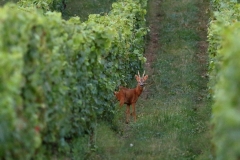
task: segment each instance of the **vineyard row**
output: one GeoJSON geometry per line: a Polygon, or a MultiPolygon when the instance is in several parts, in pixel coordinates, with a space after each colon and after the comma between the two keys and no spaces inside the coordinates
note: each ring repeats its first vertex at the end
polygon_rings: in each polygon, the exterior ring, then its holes
{"type": "Polygon", "coordinates": [[[138,69],[139,71],[145,60],[143,56],[144,46],[144,37],[147,33],[147,29],[145,25],[145,19],[147,0],[122,0],[112,4],[112,10],[104,15],[90,15],[87,21],[81,22],[79,17],[74,17],[68,20],[63,20],[60,13],[50,11],[48,5],[47,1],[29,1],[25,0],[15,4],[9,4],[0,9],[0,129],[0,159],[13,160],[25,160],[38,157],[39,151],[44,152],[43,160],[51,156],[51,149],[64,152],[69,150],[68,141],[75,137],[87,134],[91,135],[98,120],[99,119],[111,122],[112,117],[114,116],[113,91],[119,85],[129,81],[138,69]]]}
{"type": "Polygon", "coordinates": [[[208,36],[209,46],[208,50],[210,59],[209,68],[210,77],[209,88],[214,99],[212,111],[213,139],[212,139],[215,158],[219,160],[224,160],[228,159],[235,160],[239,159],[240,153],[240,141],[239,143],[240,135],[240,97],[239,99],[240,91],[240,74],[239,70],[240,66],[240,43],[239,39],[240,35],[240,6],[237,0],[211,0],[211,14],[212,14],[208,32],[208,36]]]}

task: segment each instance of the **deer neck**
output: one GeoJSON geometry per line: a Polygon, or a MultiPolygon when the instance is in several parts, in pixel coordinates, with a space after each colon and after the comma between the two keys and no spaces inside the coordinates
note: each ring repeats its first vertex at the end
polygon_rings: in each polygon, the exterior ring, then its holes
{"type": "Polygon", "coordinates": [[[141,85],[136,85],[138,86],[135,88],[135,90],[138,96],[140,96],[143,90],[143,87],[139,86],[141,85]]]}

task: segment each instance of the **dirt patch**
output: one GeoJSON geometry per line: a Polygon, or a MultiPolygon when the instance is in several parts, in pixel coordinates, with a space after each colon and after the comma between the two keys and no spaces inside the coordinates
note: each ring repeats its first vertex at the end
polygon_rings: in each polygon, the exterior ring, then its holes
{"type": "Polygon", "coordinates": [[[210,2],[205,1],[207,2],[201,3],[199,3],[200,7],[199,7],[200,9],[198,15],[199,19],[198,20],[199,25],[198,30],[198,34],[201,40],[202,41],[199,41],[197,45],[198,49],[197,56],[196,54],[198,61],[200,67],[201,65],[201,70],[199,71],[203,79],[204,78],[208,78],[207,74],[208,70],[206,63],[207,65],[208,63],[208,54],[205,53],[207,53],[208,45],[207,39],[208,19],[205,19],[209,17],[210,16],[201,16],[204,15],[207,13],[208,8],[205,7],[209,5],[205,5],[210,2]]]}
{"type": "Polygon", "coordinates": [[[156,1],[150,0],[148,5],[149,11],[147,18],[150,31],[148,35],[148,41],[145,50],[145,56],[147,60],[145,66],[145,68],[148,74],[151,75],[153,74],[154,70],[152,66],[152,65],[156,58],[156,55],[160,47],[159,36],[160,25],[159,24],[161,20],[161,15],[159,10],[160,2],[161,1],[156,1]]]}
{"type": "MultiPolygon", "coordinates": [[[[148,33],[147,40],[147,44],[145,48],[145,51],[144,56],[145,56],[147,60],[145,64],[145,69],[147,74],[148,74],[150,78],[150,80],[154,73],[154,70],[153,65],[156,59],[158,50],[159,52],[160,44],[159,35],[160,27],[159,22],[160,24],[161,18],[162,16],[160,11],[159,10],[161,1],[159,0],[149,0],[148,5],[148,13],[147,17],[148,25],[150,32],[148,33]]],[[[151,83],[150,81],[144,91],[142,95],[143,99],[147,99],[150,92],[151,91],[147,88],[151,87],[151,83]]]]}

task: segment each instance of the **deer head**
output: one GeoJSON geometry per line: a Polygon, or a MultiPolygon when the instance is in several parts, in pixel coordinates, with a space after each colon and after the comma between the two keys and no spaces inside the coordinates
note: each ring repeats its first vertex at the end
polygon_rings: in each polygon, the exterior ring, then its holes
{"type": "Polygon", "coordinates": [[[135,75],[135,77],[137,81],[139,86],[143,87],[146,83],[144,82],[148,79],[148,75],[145,75],[144,77],[145,71],[144,72],[141,78],[141,76],[140,75],[138,70],[138,75],[135,75]]]}

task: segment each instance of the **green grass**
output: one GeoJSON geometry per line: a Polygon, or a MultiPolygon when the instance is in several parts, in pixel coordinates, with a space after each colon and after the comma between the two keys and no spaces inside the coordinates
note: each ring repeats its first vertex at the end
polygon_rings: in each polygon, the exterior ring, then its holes
{"type": "Polygon", "coordinates": [[[154,66],[158,71],[159,76],[155,76],[155,81],[159,83],[159,86],[153,89],[153,93],[159,93],[158,95],[154,95],[154,100],[158,99],[164,105],[160,107],[164,112],[160,115],[165,122],[160,126],[164,126],[163,132],[165,136],[161,139],[169,144],[162,148],[163,152],[161,155],[163,159],[208,159],[210,155],[208,125],[211,110],[210,105],[207,99],[207,79],[201,76],[202,67],[197,56],[198,50],[198,42],[202,40],[197,29],[199,26],[199,22],[198,15],[200,11],[198,7],[202,2],[195,0],[182,0],[180,1],[162,1],[160,9],[165,17],[162,17],[160,33],[160,40],[161,48],[158,53],[157,60],[154,66]],[[168,151],[174,148],[176,148],[169,153],[168,151]]]}
{"type": "Polygon", "coordinates": [[[206,53],[201,52],[198,47],[199,41],[205,41],[206,39],[198,29],[200,23],[199,14],[203,13],[200,8],[200,5],[207,5],[206,1],[192,0],[170,0],[168,1],[160,1],[159,9],[161,17],[159,33],[160,45],[159,49],[156,53],[156,59],[153,66],[154,72],[150,77],[149,84],[151,84],[150,93],[147,99],[140,98],[137,104],[138,121],[129,125],[124,125],[125,112],[125,108],[119,111],[116,122],[118,127],[117,131],[107,130],[105,124],[100,124],[97,128],[96,144],[99,149],[91,155],[90,159],[95,159],[99,156],[103,159],[143,159],[161,159],[165,160],[186,159],[211,159],[210,146],[210,136],[208,123],[210,118],[211,109],[209,100],[207,98],[207,79],[202,75],[207,68],[207,64],[202,64],[198,57],[206,53]]]}
{"type": "Polygon", "coordinates": [[[70,17],[74,16],[78,16],[80,17],[82,21],[84,21],[88,19],[88,15],[91,14],[103,14],[108,13],[111,9],[112,3],[116,1],[117,0],[69,0],[65,2],[67,6],[66,8],[63,12],[63,16],[68,19],[70,17]]]}

